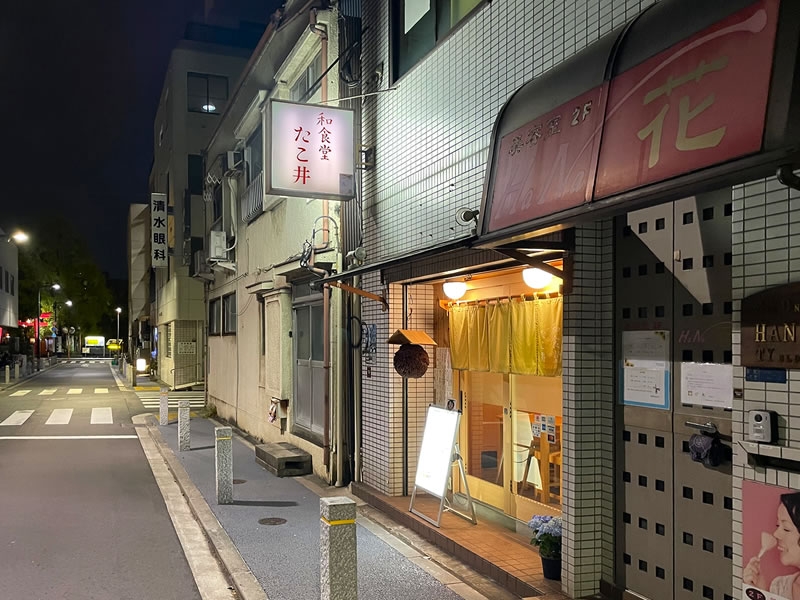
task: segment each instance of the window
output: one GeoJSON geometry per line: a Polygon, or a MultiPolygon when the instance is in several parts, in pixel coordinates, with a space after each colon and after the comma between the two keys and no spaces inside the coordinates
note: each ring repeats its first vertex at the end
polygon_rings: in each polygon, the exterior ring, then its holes
{"type": "Polygon", "coordinates": [[[245,151],[245,156],[247,180],[248,185],[254,181],[261,173],[263,169],[263,155],[262,132],[262,128],[258,127],[257,129],[250,137],[247,141],[245,151]]]}
{"type": "Polygon", "coordinates": [[[10,274],[7,269],[5,272],[5,291],[6,293],[10,293],[10,274]]]}
{"type": "Polygon", "coordinates": [[[204,178],[203,157],[200,155],[189,154],[188,157],[188,186],[191,195],[203,195],[203,180],[204,178]]]}
{"type": "Polygon", "coordinates": [[[220,310],[221,304],[221,298],[217,298],[209,301],[209,323],[208,327],[209,335],[219,335],[221,332],[221,314],[220,310]]]}
{"type": "Polygon", "coordinates": [[[13,297],[15,294],[15,279],[13,275],[11,275],[10,278],[10,293],[13,297]]]}
{"type": "Polygon", "coordinates": [[[300,75],[290,90],[290,96],[292,101],[306,100],[315,93],[319,85],[318,83],[309,94],[309,88],[315,84],[322,74],[322,57],[320,53],[313,59],[309,65],[300,75]]]}
{"type": "Polygon", "coordinates": [[[393,73],[394,82],[400,78],[418,62],[462,20],[474,9],[481,4],[483,0],[400,0],[392,3],[393,11],[392,17],[393,73]]]}
{"type": "Polygon", "coordinates": [[[222,308],[223,334],[236,334],[237,316],[237,311],[236,294],[232,293],[222,297],[222,308]]]}
{"type": "Polygon", "coordinates": [[[222,76],[194,73],[187,73],[187,91],[188,111],[193,112],[198,112],[214,114],[221,114],[228,98],[228,83],[227,78],[222,76]]]}

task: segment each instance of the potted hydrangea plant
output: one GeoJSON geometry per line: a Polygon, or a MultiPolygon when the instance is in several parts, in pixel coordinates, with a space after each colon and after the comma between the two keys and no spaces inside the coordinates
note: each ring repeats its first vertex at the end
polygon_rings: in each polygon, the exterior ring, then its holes
{"type": "Polygon", "coordinates": [[[537,546],[541,557],[544,577],[553,580],[561,580],[561,552],[562,530],[562,519],[558,517],[539,515],[534,515],[527,525],[533,530],[533,536],[530,544],[537,546]]]}

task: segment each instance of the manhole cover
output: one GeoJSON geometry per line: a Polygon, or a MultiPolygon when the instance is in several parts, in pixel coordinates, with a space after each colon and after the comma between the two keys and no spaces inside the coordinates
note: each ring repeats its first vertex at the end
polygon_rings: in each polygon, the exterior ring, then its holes
{"type": "Polygon", "coordinates": [[[286,519],[274,517],[270,517],[259,519],[258,523],[264,525],[280,525],[286,523],[286,519]]]}
{"type": "Polygon", "coordinates": [[[246,482],[248,480],[240,479],[233,479],[233,484],[242,484],[246,482]]]}

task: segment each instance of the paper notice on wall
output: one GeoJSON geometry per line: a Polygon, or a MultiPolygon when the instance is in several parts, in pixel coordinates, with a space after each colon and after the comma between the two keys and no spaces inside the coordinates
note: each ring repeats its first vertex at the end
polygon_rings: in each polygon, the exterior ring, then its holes
{"type": "Polygon", "coordinates": [[[430,0],[406,0],[404,3],[404,33],[408,33],[411,29],[430,9],[430,0]]]}
{"type": "Polygon", "coordinates": [[[624,367],[635,367],[647,369],[669,370],[669,332],[664,330],[649,330],[647,331],[623,331],[622,338],[624,367]]]}
{"type": "Polygon", "coordinates": [[[664,408],[668,406],[666,385],[668,380],[667,372],[662,369],[652,369],[632,367],[624,367],[623,372],[623,400],[625,404],[648,406],[656,408],[664,408]]]}
{"type": "Polygon", "coordinates": [[[622,402],[625,404],[665,409],[669,407],[669,374],[670,370],[669,353],[669,332],[665,330],[649,330],[645,331],[624,331],[622,335],[622,402]]]}
{"type": "Polygon", "coordinates": [[[683,362],[681,366],[681,403],[685,405],[694,405],[733,409],[733,366],[728,364],[718,364],[683,362]]]}

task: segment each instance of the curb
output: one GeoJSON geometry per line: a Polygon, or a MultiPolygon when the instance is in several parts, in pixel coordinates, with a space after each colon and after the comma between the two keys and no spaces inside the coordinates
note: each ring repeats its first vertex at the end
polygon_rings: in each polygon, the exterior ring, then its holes
{"type": "Polygon", "coordinates": [[[204,532],[220,563],[240,598],[244,600],[268,600],[267,595],[245,562],[235,545],[219,522],[203,496],[191,480],[182,465],[169,446],[165,443],[161,434],[157,427],[155,416],[151,414],[134,416],[134,424],[146,425],[149,434],[168,466],[186,499],[192,513],[204,532]]]}
{"type": "Polygon", "coordinates": [[[0,392],[2,392],[23,384],[58,366],[60,363],[57,362],[56,364],[49,366],[44,369],[40,371],[35,371],[29,376],[22,378],[11,383],[7,385],[3,384],[4,387],[0,387],[0,392]]]}

